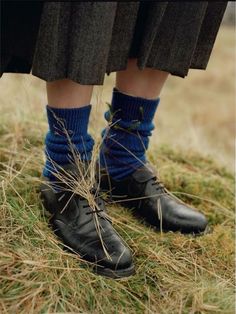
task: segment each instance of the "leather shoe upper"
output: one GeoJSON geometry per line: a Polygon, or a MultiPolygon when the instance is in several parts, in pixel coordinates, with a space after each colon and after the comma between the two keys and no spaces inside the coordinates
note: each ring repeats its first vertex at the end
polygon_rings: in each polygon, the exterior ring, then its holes
{"type": "Polygon", "coordinates": [[[158,180],[151,166],[148,164],[139,168],[133,173],[121,181],[116,181],[110,177],[108,175],[105,169],[101,170],[100,181],[101,190],[109,191],[112,200],[121,202],[123,206],[134,209],[134,213],[145,219],[146,222],[156,227],[171,231],[180,231],[184,233],[198,233],[204,231],[207,225],[207,220],[205,216],[194,209],[186,205],[178,199],[170,194],[158,180]]]}
{"type": "MultiPolygon", "coordinates": [[[[90,206],[88,200],[75,193],[65,186],[60,188],[60,190],[55,192],[50,185],[46,183],[41,186],[41,197],[44,206],[51,214],[50,223],[55,233],[62,239],[64,244],[77,253],[85,260],[96,263],[96,265],[115,270],[129,268],[132,264],[132,255],[129,249],[114,229],[110,220],[105,212],[105,208],[104,201],[94,192],[94,197],[97,205],[94,209],[90,206]]],[[[72,169],[68,166],[67,172],[72,169]]]]}

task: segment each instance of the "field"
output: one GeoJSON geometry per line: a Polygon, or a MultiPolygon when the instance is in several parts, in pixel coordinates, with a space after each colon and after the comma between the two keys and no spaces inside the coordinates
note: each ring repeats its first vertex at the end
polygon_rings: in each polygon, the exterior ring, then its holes
{"type": "MultiPolygon", "coordinates": [[[[161,96],[161,102],[156,119],[156,127],[148,154],[150,159],[156,167],[167,188],[182,199],[205,213],[209,219],[210,229],[205,235],[198,237],[188,236],[177,233],[158,233],[136,221],[127,209],[113,205],[108,207],[109,213],[118,231],[127,242],[133,251],[136,268],[136,274],[130,278],[117,281],[97,276],[77,257],[64,251],[48,227],[46,218],[43,214],[37,191],[44,161],[43,148],[44,135],[47,130],[44,107],[46,103],[45,82],[31,75],[5,74],[0,81],[0,215],[1,222],[0,233],[0,313],[139,313],[158,313],[162,314],[189,313],[194,314],[213,313],[234,314],[234,179],[233,174],[234,154],[233,150],[235,78],[234,55],[234,29],[229,27],[221,27],[213,53],[206,72],[193,70],[185,80],[170,76],[161,96]]],[[[103,116],[114,82],[114,73],[105,79],[104,87],[96,87],[92,102],[94,106],[89,129],[96,139],[105,123],[103,116]]]]}

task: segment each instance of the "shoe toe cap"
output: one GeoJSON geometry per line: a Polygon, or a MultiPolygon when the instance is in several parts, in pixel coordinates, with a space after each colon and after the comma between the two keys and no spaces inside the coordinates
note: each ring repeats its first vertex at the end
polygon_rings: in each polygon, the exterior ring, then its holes
{"type": "Polygon", "coordinates": [[[193,209],[186,207],[185,212],[186,213],[183,218],[182,223],[179,224],[182,225],[182,231],[185,232],[194,233],[198,233],[202,232],[206,229],[208,222],[208,221],[204,214],[193,209]]]}
{"type": "Polygon", "coordinates": [[[208,224],[208,221],[206,217],[202,213],[196,212],[197,214],[195,220],[196,228],[199,232],[203,232],[206,228],[208,224]]]}
{"type": "Polygon", "coordinates": [[[110,258],[106,258],[105,264],[107,264],[105,266],[115,270],[125,269],[130,267],[133,263],[132,253],[131,252],[129,248],[124,245],[120,244],[119,245],[118,247],[117,244],[114,248],[114,250],[110,252],[110,258]]]}
{"type": "Polygon", "coordinates": [[[204,231],[207,227],[208,221],[205,215],[195,209],[188,206],[182,203],[178,202],[171,198],[169,198],[165,203],[163,212],[165,217],[163,217],[165,226],[167,230],[178,231],[185,233],[200,233],[204,231]]]}
{"type": "Polygon", "coordinates": [[[89,245],[84,246],[84,250],[87,254],[84,255],[84,258],[88,260],[93,262],[99,266],[112,270],[119,270],[126,269],[132,266],[133,264],[132,252],[118,236],[117,234],[113,234],[109,239],[103,239],[104,242],[102,246],[100,239],[89,245]]]}

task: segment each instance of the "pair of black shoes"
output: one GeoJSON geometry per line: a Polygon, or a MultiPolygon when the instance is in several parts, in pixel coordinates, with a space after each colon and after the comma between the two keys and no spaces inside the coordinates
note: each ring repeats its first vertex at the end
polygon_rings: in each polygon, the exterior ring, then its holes
{"type": "Polygon", "coordinates": [[[131,251],[112,226],[112,223],[106,213],[104,201],[100,195],[99,189],[107,193],[108,199],[119,201],[124,206],[132,209],[135,214],[147,223],[159,229],[170,231],[179,231],[185,233],[192,233],[197,234],[203,232],[207,225],[207,221],[204,215],[187,206],[180,201],[169,194],[164,187],[158,180],[149,164],[139,168],[132,174],[123,180],[116,181],[109,177],[105,169],[100,169],[98,177],[99,186],[94,185],[88,193],[87,197],[82,197],[76,190],[76,184],[80,184],[81,180],[81,173],[76,166],[70,165],[63,167],[63,173],[68,175],[63,180],[58,183],[56,191],[50,182],[46,183],[41,186],[40,193],[43,204],[45,208],[51,215],[49,222],[55,233],[62,241],[67,248],[77,254],[83,259],[91,263],[91,265],[96,273],[113,278],[120,278],[129,276],[134,273],[134,268],[131,251]],[[72,189],[71,177],[75,185],[72,189]]]}

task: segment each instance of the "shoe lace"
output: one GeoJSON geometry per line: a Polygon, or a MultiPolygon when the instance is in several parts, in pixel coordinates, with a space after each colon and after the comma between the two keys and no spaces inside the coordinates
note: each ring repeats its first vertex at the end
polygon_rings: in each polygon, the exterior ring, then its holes
{"type": "Polygon", "coordinates": [[[151,185],[157,190],[155,191],[160,191],[164,193],[167,193],[163,182],[156,176],[150,180],[152,181],[151,185]]]}
{"type": "Polygon", "coordinates": [[[92,209],[88,202],[82,207],[85,208],[90,208],[91,210],[87,211],[86,214],[87,215],[91,214],[95,214],[95,213],[97,214],[101,212],[104,212],[104,209],[99,206],[102,206],[103,205],[102,200],[100,193],[98,193],[97,189],[94,187],[90,189],[90,193],[94,196],[95,201],[97,205],[98,206],[92,209]]]}

